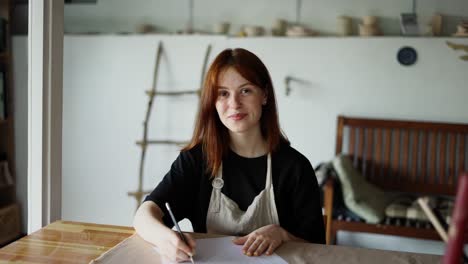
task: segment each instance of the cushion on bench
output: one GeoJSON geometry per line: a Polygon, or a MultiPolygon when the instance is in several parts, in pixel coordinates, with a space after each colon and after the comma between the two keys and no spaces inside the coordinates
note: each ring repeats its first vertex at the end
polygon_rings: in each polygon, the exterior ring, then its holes
{"type": "Polygon", "coordinates": [[[351,161],[347,155],[338,155],[333,161],[333,165],[341,183],[344,200],[347,207],[364,220],[369,223],[380,223],[385,217],[385,211],[386,207],[391,200],[392,196],[384,192],[374,185],[366,181],[360,172],[354,168],[351,161]]]}

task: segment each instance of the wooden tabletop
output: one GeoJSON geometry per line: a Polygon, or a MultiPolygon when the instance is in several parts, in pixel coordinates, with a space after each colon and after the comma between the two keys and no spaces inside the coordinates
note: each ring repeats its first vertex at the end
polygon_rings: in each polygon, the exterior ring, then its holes
{"type": "Polygon", "coordinates": [[[0,263],[7,261],[17,261],[23,263],[87,263],[96,258],[108,250],[134,233],[134,229],[130,227],[82,223],[67,221],[57,221],[0,249],[0,263]]]}
{"type": "MultiPolygon", "coordinates": [[[[27,263],[88,263],[124,240],[131,243],[132,239],[125,240],[136,232],[130,227],[63,221],[57,221],[47,226],[0,249],[0,263],[10,262],[27,263]]],[[[441,256],[370,249],[335,246],[329,246],[309,243],[289,242],[282,245],[276,252],[280,256],[289,263],[346,263],[351,264],[374,263],[378,260],[379,264],[387,264],[404,263],[408,264],[423,263],[440,263],[441,256]]],[[[215,235],[193,233],[194,238],[211,237],[215,235]]],[[[146,248],[142,246],[137,249],[142,250],[146,248]]],[[[139,236],[131,236],[136,240],[139,236]]],[[[126,259],[121,263],[127,263],[126,259]]]]}

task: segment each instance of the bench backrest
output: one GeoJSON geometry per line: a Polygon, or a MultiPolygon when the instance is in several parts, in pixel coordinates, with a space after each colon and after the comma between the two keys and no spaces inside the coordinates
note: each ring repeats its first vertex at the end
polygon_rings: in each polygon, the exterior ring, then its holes
{"type": "Polygon", "coordinates": [[[468,124],[442,123],[413,121],[355,118],[339,116],[338,121],[336,141],[336,154],[345,153],[350,155],[355,167],[363,173],[367,180],[387,190],[428,194],[454,195],[458,175],[467,169],[468,159],[468,124]]]}

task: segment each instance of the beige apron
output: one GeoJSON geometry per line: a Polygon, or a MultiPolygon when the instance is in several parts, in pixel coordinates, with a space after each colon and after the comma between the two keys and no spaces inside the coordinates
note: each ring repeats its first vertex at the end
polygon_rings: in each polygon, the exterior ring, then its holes
{"type": "Polygon", "coordinates": [[[224,182],[222,178],[222,164],[212,184],[213,188],[212,190],[206,223],[208,233],[212,233],[230,235],[246,235],[261,227],[272,224],[279,224],[274,195],[271,170],[271,154],[268,154],[267,161],[267,168],[265,188],[257,195],[249,206],[246,211],[242,211],[235,202],[221,192],[224,182]]]}

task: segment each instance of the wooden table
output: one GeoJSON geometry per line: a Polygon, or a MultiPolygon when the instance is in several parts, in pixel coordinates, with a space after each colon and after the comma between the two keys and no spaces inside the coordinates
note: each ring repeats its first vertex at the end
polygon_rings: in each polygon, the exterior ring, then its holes
{"type": "Polygon", "coordinates": [[[4,261],[16,261],[24,263],[87,263],[96,258],[108,250],[134,233],[134,229],[129,227],[82,223],[66,221],[57,221],[0,249],[0,264],[4,261]]]}
{"type": "MultiPolygon", "coordinates": [[[[147,243],[138,236],[131,236],[135,232],[133,228],[129,227],[83,223],[66,221],[57,221],[5,247],[0,249],[0,263],[17,261],[23,263],[88,263],[124,240],[122,244],[142,243],[135,249],[139,252],[132,252],[138,255],[145,255],[144,251],[149,248],[147,243]]],[[[289,263],[350,263],[354,264],[369,263],[390,264],[401,263],[410,264],[423,263],[440,263],[441,256],[370,249],[292,242],[287,242],[275,252],[289,263]]],[[[212,237],[215,235],[193,233],[195,238],[212,237]]],[[[150,247],[149,254],[154,254],[154,249],[150,247]]]]}

